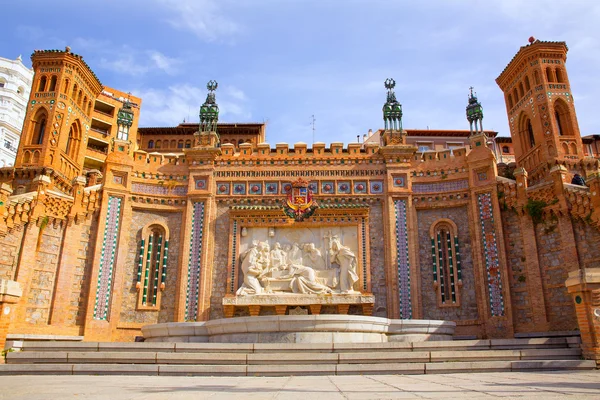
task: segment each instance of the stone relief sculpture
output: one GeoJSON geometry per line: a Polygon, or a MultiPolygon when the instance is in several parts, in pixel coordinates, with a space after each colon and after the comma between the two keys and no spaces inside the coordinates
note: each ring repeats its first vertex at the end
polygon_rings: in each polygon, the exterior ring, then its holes
{"type": "Polygon", "coordinates": [[[358,281],[357,268],[357,257],[349,247],[343,245],[339,237],[329,235],[325,257],[313,242],[305,243],[287,243],[282,246],[280,242],[275,242],[272,251],[268,242],[253,240],[249,247],[241,256],[241,271],[243,275],[243,283],[236,293],[241,296],[277,293],[316,294],[334,293],[358,293],[354,288],[354,284],[358,281]]]}

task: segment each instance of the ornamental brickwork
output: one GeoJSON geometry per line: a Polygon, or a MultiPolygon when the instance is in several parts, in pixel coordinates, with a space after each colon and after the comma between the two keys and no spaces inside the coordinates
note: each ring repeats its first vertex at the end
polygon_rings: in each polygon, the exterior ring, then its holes
{"type": "MultiPolygon", "coordinates": [[[[483,108],[471,90],[467,112],[470,130],[438,131],[430,138],[427,131],[403,130],[401,105],[395,97],[393,80],[386,80],[385,127],[363,143],[266,144],[264,123],[218,123],[217,82],[209,83],[209,94],[199,113],[202,124],[183,123],[176,127],[137,128],[142,100],[102,85],[82,59],[69,50],[36,52],[32,55],[35,77],[16,167],[0,168],[0,278],[14,286],[1,322],[11,334],[83,335],[85,340],[132,341],[146,323],[196,321],[236,316],[286,314],[293,305],[295,312],[364,314],[392,318],[455,320],[457,336],[474,338],[513,337],[517,334],[581,330],[588,357],[599,354],[594,312],[597,302],[594,270],[600,267],[600,175],[596,158],[584,157],[565,67],[566,44],[536,41],[522,48],[497,80],[506,96],[516,167],[503,164],[500,177],[497,165],[502,159],[494,143],[496,133],[482,129],[483,108]],[[301,251],[314,251],[324,266],[319,287],[339,302],[322,305],[317,294],[299,296],[303,303],[293,304],[296,293],[287,292],[288,303],[239,300],[246,274],[241,265],[249,250],[259,244],[277,251],[295,243],[301,251]],[[333,258],[329,257],[332,241],[352,258],[352,278],[342,294],[333,258]],[[424,136],[432,143],[449,143],[445,149],[422,146],[424,136]],[[586,187],[569,183],[576,172],[586,179],[586,187]]],[[[290,290],[283,279],[272,276],[264,289],[268,300],[271,290],[290,290]]]]}

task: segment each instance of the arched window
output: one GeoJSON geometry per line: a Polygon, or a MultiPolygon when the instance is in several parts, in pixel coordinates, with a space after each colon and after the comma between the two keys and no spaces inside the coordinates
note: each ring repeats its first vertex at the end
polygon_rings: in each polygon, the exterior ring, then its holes
{"type": "Polygon", "coordinates": [[[162,145],[161,140],[157,140],[155,144],[155,148],[158,149],[160,149],[162,145]]]}
{"type": "Polygon", "coordinates": [[[177,145],[175,140],[171,140],[169,146],[169,148],[175,149],[177,145]]]}
{"type": "Polygon", "coordinates": [[[80,107],[82,103],[83,94],[83,91],[80,89],[78,94],[77,103],[80,107]]]}
{"type": "Polygon", "coordinates": [[[149,149],[153,149],[154,147],[154,140],[150,140],[148,143],[148,144],[147,148],[149,149]]]}
{"type": "Polygon", "coordinates": [[[46,84],[47,82],[47,78],[46,76],[42,76],[39,81],[38,90],[38,92],[42,92],[45,91],[46,84]]]}
{"type": "Polygon", "coordinates": [[[530,82],[528,76],[526,76],[525,79],[525,89],[526,91],[530,91],[531,89],[530,82]]]}
{"type": "Polygon", "coordinates": [[[554,75],[552,69],[549,67],[546,68],[546,73],[547,81],[551,83],[554,82],[555,82],[554,77],[554,75]]]}
{"type": "Polygon", "coordinates": [[[53,75],[50,80],[50,85],[48,90],[49,92],[53,92],[56,90],[57,76],[55,75],[53,75]]]}
{"type": "Polygon", "coordinates": [[[179,140],[177,144],[177,148],[180,149],[181,149],[184,147],[184,143],[183,140],[179,140]]]}
{"type": "Polygon", "coordinates": [[[145,308],[160,309],[160,300],[162,292],[165,288],[166,284],[169,240],[169,228],[161,223],[154,223],[143,228],[140,248],[138,256],[137,277],[136,287],[138,291],[138,308],[145,308]]]}
{"type": "Polygon", "coordinates": [[[47,112],[43,109],[39,109],[34,118],[32,122],[32,129],[33,129],[31,137],[31,145],[39,145],[43,143],[45,133],[47,125],[47,112]]]}
{"type": "Polygon", "coordinates": [[[73,84],[73,89],[71,95],[73,101],[76,101],[76,97],[78,92],[78,87],[76,83],[73,84]]]}
{"type": "Polygon", "coordinates": [[[185,143],[185,148],[191,148],[191,140],[186,140],[185,143]]]}
{"type": "Polygon", "coordinates": [[[556,82],[560,83],[564,82],[563,77],[562,70],[559,68],[558,67],[555,71],[556,75],[556,82]]]}
{"type": "Polygon", "coordinates": [[[567,105],[563,100],[558,99],[554,104],[554,108],[555,112],[554,115],[556,122],[556,128],[559,135],[564,136],[572,136],[573,132],[570,113],[567,105]]]}
{"type": "Polygon", "coordinates": [[[437,221],[431,226],[430,231],[432,254],[433,283],[437,293],[437,302],[439,306],[460,306],[460,288],[462,284],[461,255],[460,257],[458,230],[456,225],[453,221],[446,219],[442,219],[437,221]]]}
{"type": "Polygon", "coordinates": [[[518,92],[516,86],[513,90],[513,96],[515,103],[518,103],[519,99],[519,97],[518,92]]]}
{"type": "Polygon", "coordinates": [[[70,127],[66,145],[65,149],[65,153],[73,160],[77,158],[79,151],[79,147],[81,139],[80,129],[78,124],[76,120],[70,127]]]}
{"type": "Polygon", "coordinates": [[[68,92],[70,82],[68,78],[67,77],[64,81],[62,91],[65,94],[69,93],[68,92]]]}
{"type": "Polygon", "coordinates": [[[530,146],[532,149],[535,145],[535,141],[534,134],[531,122],[531,120],[528,120],[527,123],[527,131],[530,144],[530,146]]]}
{"type": "Polygon", "coordinates": [[[539,85],[540,83],[540,78],[538,70],[535,70],[534,73],[534,81],[535,85],[539,85]]]}
{"type": "Polygon", "coordinates": [[[524,91],[523,84],[521,81],[518,86],[519,90],[519,95],[521,99],[524,95],[524,91]]]}
{"type": "Polygon", "coordinates": [[[509,147],[507,146],[503,146],[502,148],[502,152],[506,154],[510,153],[509,152],[509,147]]]}
{"type": "Polygon", "coordinates": [[[92,108],[92,102],[90,101],[88,102],[87,113],[88,115],[91,114],[92,108]]]}
{"type": "Polygon", "coordinates": [[[512,109],[514,105],[513,102],[512,95],[510,94],[508,94],[508,101],[509,109],[512,109]]]}

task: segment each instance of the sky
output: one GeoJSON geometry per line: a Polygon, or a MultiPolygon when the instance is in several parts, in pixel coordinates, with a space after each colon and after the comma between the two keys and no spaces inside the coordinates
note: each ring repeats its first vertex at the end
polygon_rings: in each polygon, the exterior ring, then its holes
{"type": "Polygon", "coordinates": [[[381,109],[386,97],[384,79],[395,78],[397,98],[403,106],[403,128],[424,129],[468,129],[465,112],[469,87],[473,85],[484,110],[483,128],[498,131],[501,136],[509,136],[504,98],[495,80],[530,35],[541,40],[566,41],[569,48],[567,67],[582,136],[599,132],[596,97],[600,92],[600,2],[575,0],[470,0],[172,0],[57,0],[50,3],[39,0],[4,1],[2,6],[3,22],[0,56],[13,59],[22,54],[25,65],[31,66],[30,55],[35,49],[64,49],[66,45],[82,56],[103,84],[142,97],[140,126],[174,126],[184,120],[197,123],[199,107],[206,98],[206,83],[213,78],[219,82],[216,96],[222,122],[267,122],[267,142],[355,142],[357,136],[383,127],[381,109]],[[313,140],[312,115],[315,129],[313,140]]]}

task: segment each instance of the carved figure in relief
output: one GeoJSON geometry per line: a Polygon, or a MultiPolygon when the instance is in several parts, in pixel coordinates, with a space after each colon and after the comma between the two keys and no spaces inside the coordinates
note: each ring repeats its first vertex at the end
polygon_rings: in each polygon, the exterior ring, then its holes
{"type": "Polygon", "coordinates": [[[357,259],[355,254],[348,247],[341,244],[339,238],[335,237],[331,240],[330,257],[331,264],[338,264],[340,269],[339,288],[342,293],[350,293],[355,292],[354,285],[358,280],[357,269],[357,259]]]}
{"type": "Polygon", "coordinates": [[[242,259],[241,269],[244,276],[244,280],[243,283],[236,293],[238,295],[261,294],[263,289],[260,283],[259,279],[263,272],[263,271],[259,263],[261,252],[257,241],[254,241],[249,249],[243,254],[242,259]]]}
{"type": "Polygon", "coordinates": [[[354,293],[354,285],[358,280],[356,255],[335,236],[330,236],[327,251],[328,257],[324,257],[314,242],[285,244],[283,248],[279,242],[274,243],[272,251],[267,241],[260,242],[256,240],[252,241],[250,248],[241,254],[241,271],[243,275],[243,282],[236,295],[254,295],[287,292],[301,294],[354,293]],[[330,262],[330,266],[326,264],[326,260],[330,262]]]}
{"type": "Polygon", "coordinates": [[[291,278],[289,286],[293,293],[310,294],[331,293],[332,289],[322,284],[317,281],[316,273],[314,269],[307,266],[296,264],[289,264],[286,266],[288,274],[281,277],[281,279],[286,279],[291,278]]]}
{"type": "Polygon", "coordinates": [[[287,255],[281,247],[280,243],[276,242],[273,249],[270,254],[270,258],[271,262],[270,269],[275,270],[281,269],[286,266],[287,260],[287,255]]]}

